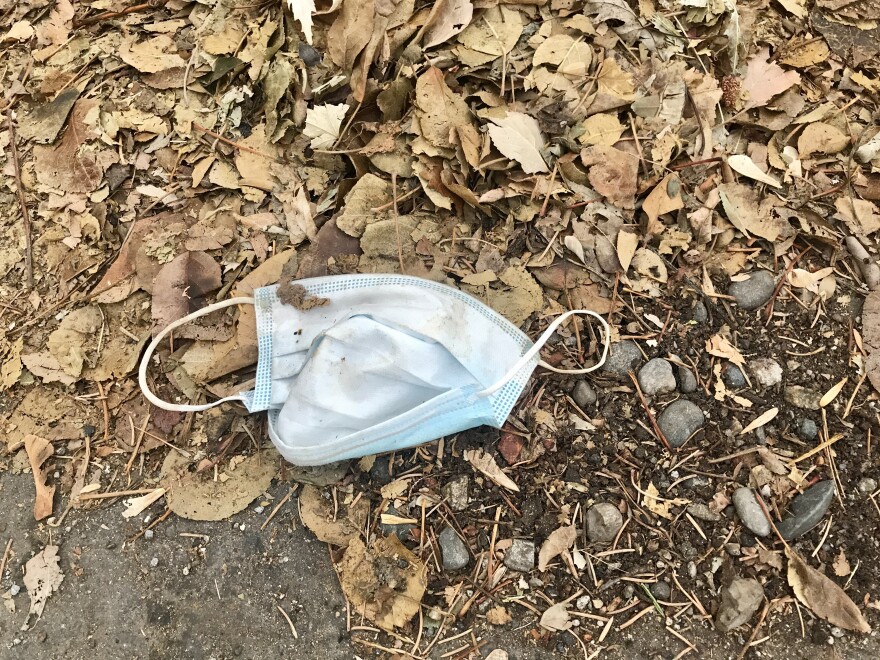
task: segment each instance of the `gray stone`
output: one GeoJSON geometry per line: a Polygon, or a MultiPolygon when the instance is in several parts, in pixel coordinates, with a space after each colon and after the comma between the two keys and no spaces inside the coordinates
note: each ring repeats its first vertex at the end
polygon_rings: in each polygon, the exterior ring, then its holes
{"type": "Polygon", "coordinates": [[[443,494],[446,499],[449,506],[453,511],[461,511],[467,508],[469,501],[469,485],[470,479],[468,475],[458,475],[445,484],[442,489],[443,494]]]}
{"type": "Polygon", "coordinates": [[[600,543],[609,543],[613,541],[623,524],[623,518],[618,508],[611,504],[602,502],[595,504],[589,508],[586,514],[586,532],[590,541],[600,543]]]}
{"type": "Polygon", "coordinates": [[[774,292],[776,285],[776,281],[773,275],[767,271],[760,270],[751,274],[750,278],[745,280],[731,283],[727,293],[733,297],[739,306],[747,310],[754,310],[766,304],[774,292]]]}
{"type": "Polygon", "coordinates": [[[705,305],[702,301],[698,301],[693,307],[691,316],[694,321],[701,324],[708,321],[708,313],[707,309],[705,305]]]}
{"type": "Polygon", "coordinates": [[[749,363],[750,370],[757,383],[762,387],[766,388],[774,386],[781,382],[783,373],[782,368],[775,360],[768,358],[756,358],[749,363]]]}
{"type": "Polygon", "coordinates": [[[761,584],[753,578],[737,578],[732,581],[730,585],[721,590],[721,603],[716,616],[716,628],[722,632],[729,632],[747,622],[755,613],[763,602],[764,594],[761,584]]]}
{"type": "Polygon", "coordinates": [[[834,481],[826,480],[815,484],[793,500],[790,507],[792,514],[781,521],[776,526],[781,536],[787,540],[793,540],[799,537],[811,529],[820,522],[832,502],[835,492],[834,481]]]}
{"type": "Polygon", "coordinates": [[[467,546],[451,526],[446,526],[438,536],[438,540],[441,550],[443,569],[449,571],[455,571],[465,567],[468,563],[470,558],[467,546]]]}
{"type": "Polygon", "coordinates": [[[649,590],[656,600],[666,602],[670,602],[671,598],[671,589],[670,584],[664,581],[660,581],[650,585],[649,590]]]}
{"type": "Polygon", "coordinates": [[[739,367],[733,364],[728,364],[724,370],[722,376],[724,381],[727,386],[736,389],[742,388],[746,386],[746,379],[739,367]]]}
{"type": "Polygon", "coordinates": [[[877,482],[874,478],[867,477],[860,480],[857,487],[860,492],[865,495],[869,495],[874,492],[877,488],[877,482]]]}
{"type": "Polygon", "coordinates": [[[798,408],[810,410],[819,410],[820,406],[821,394],[809,388],[797,385],[792,385],[784,387],[783,395],[786,402],[798,408]]]}
{"type": "Polygon", "coordinates": [[[637,367],[641,362],[642,358],[642,354],[635,342],[631,340],[625,340],[611,345],[608,357],[602,368],[602,372],[618,376],[626,376],[627,372],[637,367]]]}
{"type": "Polygon", "coordinates": [[[687,394],[696,391],[698,384],[695,376],[689,368],[680,365],[677,367],[678,385],[681,392],[687,394]]]}
{"type": "Polygon", "coordinates": [[[763,537],[768,536],[771,532],[771,526],[752,489],[747,487],[741,487],[732,495],[732,500],[737,513],[744,526],[755,535],[763,537]]]}
{"type": "Polygon", "coordinates": [[[818,435],[818,428],[816,422],[808,418],[803,418],[798,427],[798,434],[801,439],[808,441],[815,440],[818,435]]]}
{"type": "Polygon", "coordinates": [[[639,385],[646,396],[653,396],[668,393],[674,391],[676,387],[676,382],[671,363],[662,358],[655,358],[648,361],[640,370],[638,374],[639,385]]]}
{"type": "Polygon", "coordinates": [[[687,512],[692,516],[697,519],[709,522],[718,522],[721,518],[721,514],[711,511],[708,506],[702,503],[693,503],[687,507],[687,512]]]}
{"type": "Polygon", "coordinates": [[[572,393],[572,398],[577,405],[582,409],[596,403],[598,397],[596,392],[590,384],[585,380],[579,380],[574,387],[572,393]]]}
{"type": "Polygon", "coordinates": [[[658,418],[658,424],[664,435],[671,446],[678,447],[685,443],[688,438],[701,428],[705,422],[704,414],[697,405],[690,401],[683,399],[678,399],[665,408],[658,418]]]}
{"type": "Polygon", "coordinates": [[[504,559],[504,565],[513,570],[523,572],[530,572],[534,567],[535,545],[533,541],[522,539],[514,539],[506,553],[504,559]]]}
{"type": "Polygon", "coordinates": [[[320,63],[322,59],[321,53],[311,46],[301,42],[298,47],[298,53],[304,64],[308,67],[313,67],[320,63]]]}

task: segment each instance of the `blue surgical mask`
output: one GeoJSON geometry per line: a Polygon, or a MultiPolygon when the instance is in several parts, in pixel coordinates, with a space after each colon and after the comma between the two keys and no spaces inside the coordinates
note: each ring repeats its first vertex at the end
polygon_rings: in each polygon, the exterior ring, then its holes
{"type": "Polygon", "coordinates": [[[535,343],[497,312],[457,289],[425,279],[398,275],[341,275],[298,280],[311,297],[327,299],[324,304],[302,310],[279,301],[277,285],[256,289],[253,298],[235,298],[213,304],[167,326],[149,345],[139,367],[139,384],[148,400],[160,408],[177,411],[202,411],[226,401],[241,401],[251,413],[267,411],[270,438],[284,458],[297,465],[317,465],[406,448],[484,424],[501,428],[537,364],[557,373],[585,374],[601,366],[607,356],[609,331],[605,320],[590,310],[569,311],[557,317],[535,343]],[[226,306],[255,304],[259,353],[254,390],[203,405],[175,404],[158,399],[148,388],[146,374],[153,351],[165,336],[185,323],[226,306]],[[601,362],[587,369],[561,370],[540,361],[539,351],[561,323],[574,314],[593,316],[605,329],[601,362]]]}

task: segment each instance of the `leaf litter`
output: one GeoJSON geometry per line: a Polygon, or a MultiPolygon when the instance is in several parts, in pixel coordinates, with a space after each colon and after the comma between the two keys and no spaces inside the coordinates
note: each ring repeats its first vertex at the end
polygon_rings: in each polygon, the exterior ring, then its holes
{"type": "MultiPolygon", "coordinates": [[[[618,634],[611,614],[636,602],[619,578],[664,581],[671,570],[702,603],[719,603],[719,561],[761,581],[773,603],[793,593],[819,617],[829,619],[821,599],[839,599],[840,626],[862,631],[868,625],[856,606],[841,600],[836,579],[866,604],[878,569],[860,553],[857,524],[834,514],[819,559],[836,570],[826,584],[802,561],[789,558],[790,591],[782,590],[780,561],[735,562],[742,526],[721,507],[745,478],[784,520],[797,493],[813,480],[831,479],[862,521],[878,513],[859,483],[878,477],[870,469],[880,343],[876,295],[880,185],[876,129],[876,3],[784,2],[758,8],[750,3],[506,2],[371,3],[291,1],[220,10],[217,2],[143,3],[129,13],[101,19],[105,7],[61,1],[35,12],[27,2],[1,17],[6,117],[0,136],[5,180],[0,238],[0,392],[8,462],[33,471],[36,519],[52,521],[54,495],[66,501],[75,482],[107,488],[100,475],[139,461],[146,491],[127,503],[130,524],[161,505],[180,517],[216,521],[236,514],[284,478],[258,418],[163,414],[139,400],[132,374],[145,341],[162,326],[208,303],[283,280],[295,302],[297,278],[342,273],[401,272],[449,283],[489,304],[534,338],[557,313],[583,305],[609,315],[615,342],[635,342],[638,352],[624,370],[654,356],[671,362],[679,391],[644,400],[610,369],[583,379],[541,375],[533,380],[502,431],[475,430],[420,448],[330,471],[298,495],[302,522],[333,547],[344,594],[377,627],[425,641],[414,629],[418,606],[434,626],[472,625],[492,602],[490,625],[504,628],[530,615],[533,640],[552,649],[556,633],[597,650],[618,634]],[[608,496],[627,513],[626,551],[597,573],[586,524],[591,505],[608,496]],[[434,530],[452,516],[472,553],[479,588],[439,569],[434,530]],[[704,420],[680,454],[655,442],[676,396],[698,406],[704,420]],[[559,595],[553,604],[506,577],[514,539],[539,547],[536,574],[559,595]],[[746,312],[728,289],[763,268],[777,283],[756,312],[746,312]],[[383,491],[376,464],[393,477],[417,469],[426,476],[383,491]],[[570,598],[581,588],[602,602],[589,619],[570,598]],[[466,478],[471,501],[455,510],[447,487],[466,478]],[[785,381],[769,386],[762,368],[770,358],[785,381]],[[729,364],[741,370],[746,385],[731,384],[729,364]],[[684,369],[696,376],[696,389],[684,392],[684,369]],[[805,418],[818,428],[818,438],[803,436],[805,418]],[[721,519],[691,515],[700,503],[721,519]]],[[[247,388],[256,358],[254,310],[244,307],[220,312],[181,330],[161,348],[154,378],[165,399],[202,402],[247,388]]],[[[575,368],[596,358],[601,347],[588,324],[561,328],[542,357],[554,367],[575,368]]],[[[56,549],[35,592],[40,612],[58,578],[56,549]]],[[[792,616],[774,603],[770,620],[792,616]]],[[[815,529],[796,542],[819,541],[815,529]]]]}

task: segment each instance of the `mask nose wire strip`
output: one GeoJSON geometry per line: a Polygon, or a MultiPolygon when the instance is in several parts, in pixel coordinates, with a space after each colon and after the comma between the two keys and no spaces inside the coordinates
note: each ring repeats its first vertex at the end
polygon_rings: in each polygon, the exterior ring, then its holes
{"type": "Polygon", "coordinates": [[[603,350],[601,358],[597,364],[588,368],[566,370],[554,367],[540,360],[539,365],[555,373],[570,374],[584,374],[594,371],[603,365],[607,357],[610,339],[610,329],[607,322],[598,314],[589,310],[573,310],[564,313],[554,320],[536,341],[532,347],[495,383],[489,387],[477,393],[478,397],[486,397],[496,392],[509,382],[524,367],[536,356],[559,326],[573,315],[591,316],[599,321],[603,330],[603,350]]]}
{"type": "Polygon", "coordinates": [[[138,379],[139,385],[145,397],[153,404],[158,407],[166,410],[184,412],[193,412],[204,411],[224,402],[244,400],[240,395],[232,396],[220,399],[211,403],[201,405],[187,404],[176,404],[159,399],[150,389],[146,377],[150,359],[160,342],[172,331],[191,321],[227,307],[244,304],[256,304],[253,297],[236,297],[209,305],[178,320],[173,322],[159,332],[148,346],[139,366],[138,379]]]}

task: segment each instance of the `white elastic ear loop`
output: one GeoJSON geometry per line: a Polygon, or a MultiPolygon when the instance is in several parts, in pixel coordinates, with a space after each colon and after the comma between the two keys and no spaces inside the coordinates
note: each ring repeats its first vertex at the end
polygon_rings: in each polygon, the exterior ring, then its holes
{"type": "Polygon", "coordinates": [[[185,404],[176,404],[164,401],[156,396],[149,388],[146,377],[150,359],[159,343],[171,332],[181,326],[193,320],[207,315],[215,311],[231,306],[243,304],[254,304],[255,300],[251,297],[236,297],[209,305],[178,320],[173,322],[159,332],[148,346],[139,366],[138,381],[144,396],[154,405],[165,410],[183,412],[195,412],[207,410],[224,402],[243,400],[240,395],[232,396],[220,399],[211,403],[201,405],[185,404]]]}
{"type": "Polygon", "coordinates": [[[580,315],[591,316],[599,321],[603,329],[603,350],[602,355],[598,363],[592,367],[579,369],[559,369],[548,364],[541,359],[538,364],[548,370],[563,374],[585,374],[600,368],[606,360],[609,348],[610,338],[610,329],[607,322],[598,314],[589,310],[572,310],[562,314],[554,320],[536,341],[532,347],[493,385],[477,393],[477,396],[483,397],[491,395],[508,383],[525,366],[535,357],[547,342],[558,327],[573,315],[580,315]]]}

